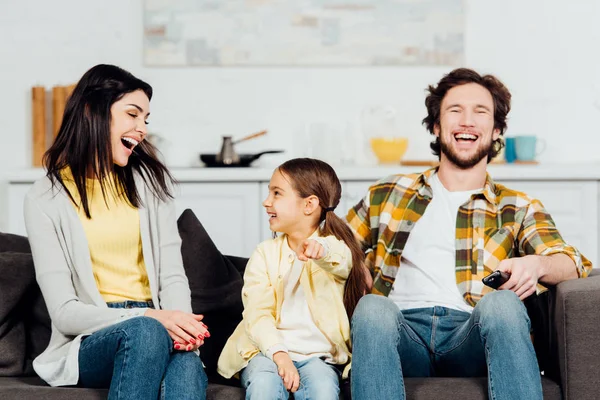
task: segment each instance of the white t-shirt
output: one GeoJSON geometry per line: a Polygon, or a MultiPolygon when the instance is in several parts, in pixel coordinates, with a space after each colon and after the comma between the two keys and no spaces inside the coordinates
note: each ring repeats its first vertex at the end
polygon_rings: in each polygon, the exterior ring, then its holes
{"type": "MultiPolygon", "coordinates": [[[[282,308],[280,316],[280,321],[277,328],[283,339],[283,344],[284,348],[277,350],[287,350],[290,357],[293,361],[301,361],[313,357],[322,357],[327,361],[332,361],[332,344],[316,325],[310,312],[308,305],[300,280],[300,276],[303,269],[303,262],[296,257],[290,269],[284,274],[284,290],[282,308]]],[[[271,358],[276,349],[270,349],[269,355],[271,358]]]]}
{"type": "Polygon", "coordinates": [[[479,193],[483,189],[455,192],[450,192],[441,183],[436,173],[430,179],[433,196],[423,215],[413,227],[410,233],[401,258],[401,265],[396,276],[389,298],[395,302],[401,310],[429,307],[440,306],[472,313],[473,308],[464,300],[457,287],[455,272],[456,252],[455,244],[457,215],[459,207],[468,201],[473,193],[479,193]]]}

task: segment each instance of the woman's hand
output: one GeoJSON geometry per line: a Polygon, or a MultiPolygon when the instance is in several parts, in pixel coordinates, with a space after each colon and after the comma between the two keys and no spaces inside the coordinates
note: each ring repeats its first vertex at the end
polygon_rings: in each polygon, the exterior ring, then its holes
{"type": "Polygon", "coordinates": [[[276,364],[278,368],[278,373],[282,379],[285,387],[287,390],[293,393],[297,391],[299,386],[299,374],[287,352],[280,351],[273,355],[273,360],[276,364]]]}
{"type": "Polygon", "coordinates": [[[149,308],[144,315],[155,319],[161,323],[167,330],[174,343],[175,350],[190,351],[194,351],[204,344],[204,339],[211,336],[206,326],[202,321],[204,315],[199,315],[191,313],[186,313],[181,311],[165,310],[158,310],[149,308]]]}

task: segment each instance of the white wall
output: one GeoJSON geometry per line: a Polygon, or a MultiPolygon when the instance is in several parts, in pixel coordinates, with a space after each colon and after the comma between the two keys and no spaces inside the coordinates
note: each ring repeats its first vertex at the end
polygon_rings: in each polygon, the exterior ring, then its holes
{"type": "MultiPolygon", "coordinates": [[[[267,165],[297,155],[296,137],[303,122],[328,121],[335,124],[356,123],[363,107],[375,104],[390,104],[399,110],[404,134],[410,137],[410,158],[430,157],[428,147],[429,137],[419,123],[424,115],[424,88],[450,70],[446,67],[403,68],[149,68],[142,65],[142,1],[105,0],[100,2],[69,0],[0,0],[0,169],[29,167],[31,157],[30,86],[38,84],[48,86],[74,82],[90,67],[98,63],[111,63],[119,65],[152,84],[155,90],[150,129],[167,137],[172,142],[166,154],[170,165],[187,166],[196,163],[199,152],[217,152],[222,134],[238,136],[265,128],[270,130],[268,137],[241,145],[237,151],[282,148],[289,150],[284,157],[263,159],[267,165]]],[[[466,65],[485,73],[493,73],[505,82],[513,94],[513,110],[509,116],[509,134],[536,134],[546,139],[548,148],[539,159],[544,162],[599,161],[600,73],[600,6],[596,0],[578,1],[467,0],[466,65]]]]}

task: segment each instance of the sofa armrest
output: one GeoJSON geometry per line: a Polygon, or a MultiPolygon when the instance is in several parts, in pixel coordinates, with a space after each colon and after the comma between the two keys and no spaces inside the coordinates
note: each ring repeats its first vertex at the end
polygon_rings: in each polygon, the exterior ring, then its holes
{"type": "Polygon", "coordinates": [[[597,385],[600,381],[600,346],[597,346],[597,341],[600,336],[600,322],[598,322],[598,316],[600,312],[600,275],[595,271],[590,277],[562,282],[556,288],[556,299],[553,323],[557,339],[559,367],[561,383],[564,399],[597,398],[597,385]]]}

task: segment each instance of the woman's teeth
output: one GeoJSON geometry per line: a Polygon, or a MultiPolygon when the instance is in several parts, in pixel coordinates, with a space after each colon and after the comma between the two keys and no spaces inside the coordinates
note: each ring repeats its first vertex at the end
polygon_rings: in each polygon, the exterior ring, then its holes
{"type": "Polygon", "coordinates": [[[127,137],[122,137],[121,140],[124,146],[127,148],[131,150],[140,143],[134,139],[127,137]]]}

